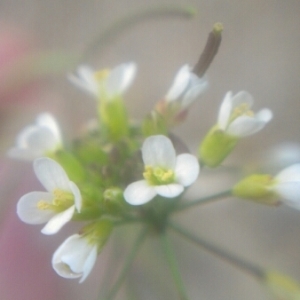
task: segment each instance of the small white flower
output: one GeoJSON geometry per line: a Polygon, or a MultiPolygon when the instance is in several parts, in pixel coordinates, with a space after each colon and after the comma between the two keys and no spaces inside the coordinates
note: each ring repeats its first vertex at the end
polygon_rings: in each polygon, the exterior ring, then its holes
{"type": "Polygon", "coordinates": [[[300,164],[295,164],[281,171],[274,179],[275,184],[270,187],[270,189],[283,199],[283,203],[284,203],[296,209],[300,209],[300,164]]]}
{"type": "Polygon", "coordinates": [[[41,192],[35,191],[27,194],[21,197],[17,205],[17,214],[22,221],[29,224],[40,224],[47,223],[42,230],[42,233],[47,234],[53,234],[59,231],[63,225],[70,221],[76,209],[80,213],[82,202],[82,200],[80,192],[76,184],[70,181],[66,173],[60,165],[52,159],[46,158],[39,158],[34,161],[34,170],[37,177],[48,192],[41,192]]]}
{"type": "Polygon", "coordinates": [[[86,236],[82,236],[78,234],[75,234],[66,239],[55,252],[52,259],[52,265],[57,274],[62,277],[71,279],[74,278],[81,278],[79,282],[82,283],[90,273],[96,261],[97,255],[97,245],[90,242],[86,236]]]}
{"type": "Polygon", "coordinates": [[[9,157],[25,160],[33,160],[39,157],[46,156],[50,153],[55,151],[62,147],[62,142],[60,130],[58,125],[56,121],[52,115],[48,113],[43,113],[38,116],[34,125],[30,125],[26,127],[21,131],[17,137],[16,142],[16,146],[10,149],[8,153],[9,157]]]}
{"type": "Polygon", "coordinates": [[[77,72],[78,75],[76,76],[72,74],[68,76],[69,80],[75,85],[84,91],[87,92],[93,96],[98,97],[104,92],[108,99],[112,99],[116,96],[122,95],[129,87],[134,79],[136,71],[136,64],[131,62],[129,63],[125,63],[118,66],[111,70],[104,70],[97,72],[93,71],[92,69],[85,65],[79,66],[77,72]]]}
{"type": "Polygon", "coordinates": [[[181,154],[176,156],[175,150],[170,139],[162,135],[155,136],[151,136],[144,141],[142,148],[142,156],[145,166],[144,179],[130,184],[124,191],[124,197],[127,202],[132,205],[140,205],[148,202],[157,195],[157,194],[167,198],[172,198],[177,196],[183,192],[184,188],[192,184],[197,179],[199,172],[199,164],[197,158],[189,154],[181,154]]]}
{"type": "Polygon", "coordinates": [[[232,92],[228,92],[225,96],[220,108],[218,118],[218,127],[229,135],[237,137],[243,137],[254,134],[263,128],[272,118],[272,112],[268,109],[261,109],[258,113],[254,114],[250,109],[253,103],[253,99],[249,92],[241,91],[232,97],[232,92]]]}
{"type": "Polygon", "coordinates": [[[188,65],[183,65],[177,73],[174,80],[172,85],[167,94],[165,98],[167,102],[179,102],[182,108],[186,108],[190,105],[206,90],[208,86],[208,80],[204,77],[199,78],[196,74],[193,73],[188,65]]]}

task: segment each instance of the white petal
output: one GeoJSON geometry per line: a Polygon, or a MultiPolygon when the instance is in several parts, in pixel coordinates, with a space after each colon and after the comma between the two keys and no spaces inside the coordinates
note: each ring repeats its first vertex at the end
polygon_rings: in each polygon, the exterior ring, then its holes
{"type": "Polygon", "coordinates": [[[57,214],[51,218],[41,231],[44,234],[49,235],[57,233],[66,223],[70,221],[73,215],[75,210],[75,206],[74,205],[62,212],[57,214]]]}
{"type": "Polygon", "coordinates": [[[226,94],[221,105],[218,116],[218,125],[221,130],[226,130],[228,124],[232,109],[232,92],[230,91],[226,93],[226,94]]]}
{"type": "Polygon", "coordinates": [[[54,253],[52,259],[52,265],[57,274],[65,278],[78,278],[82,276],[83,268],[85,262],[85,258],[89,253],[91,248],[88,244],[86,240],[79,235],[75,234],[66,239],[59,247],[54,253]]]}
{"type": "Polygon", "coordinates": [[[29,148],[34,149],[38,149],[42,154],[43,152],[44,156],[47,151],[53,151],[60,147],[60,142],[55,135],[49,128],[45,127],[36,127],[36,128],[35,132],[31,132],[31,134],[27,136],[27,144],[29,148]]]}
{"type": "Polygon", "coordinates": [[[252,106],[254,101],[252,95],[245,91],[240,91],[232,97],[232,104],[233,108],[234,108],[242,104],[248,104],[249,108],[250,107],[252,106]]]}
{"type": "Polygon", "coordinates": [[[272,188],[278,195],[284,199],[283,202],[288,205],[295,208],[300,209],[300,182],[284,182],[286,183],[281,183],[276,185],[272,188]]]}
{"type": "Polygon", "coordinates": [[[300,164],[295,164],[291,166],[287,168],[286,168],[279,173],[275,178],[276,181],[283,182],[300,182],[300,164]]]}
{"type": "Polygon", "coordinates": [[[26,126],[20,133],[17,137],[16,144],[18,148],[27,150],[32,151],[40,155],[44,155],[46,151],[58,149],[59,144],[56,137],[53,132],[49,128],[45,127],[31,126],[26,126]]]}
{"type": "Polygon", "coordinates": [[[61,134],[60,129],[54,117],[49,113],[42,113],[44,114],[40,114],[37,118],[37,125],[40,127],[46,127],[52,132],[54,137],[55,137],[57,143],[61,143],[61,134]]]}
{"type": "Polygon", "coordinates": [[[17,214],[20,219],[24,222],[30,224],[40,224],[45,223],[51,219],[55,214],[55,212],[51,210],[42,210],[37,207],[38,202],[42,200],[46,202],[51,203],[53,198],[52,194],[47,192],[31,192],[21,197],[17,205],[17,214]]]}
{"type": "Polygon", "coordinates": [[[261,130],[266,124],[267,123],[254,117],[250,117],[245,115],[237,118],[230,124],[226,132],[230,135],[238,137],[243,137],[251,135],[261,130]]]}
{"type": "Polygon", "coordinates": [[[162,185],[158,186],[154,186],[154,188],[158,194],[164,197],[168,198],[172,198],[176,197],[183,192],[184,189],[182,185],[174,183],[175,184],[162,185]]]}
{"type": "Polygon", "coordinates": [[[200,95],[206,91],[208,87],[208,83],[207,79],[203,77],[201,78],[199,78],[195,74],[191,74],[198,78],[196,78],[191,79],[190,85],[188,88],[182,100],[181,104],[183,108],[186,108],[192,104],[200,95]]]}
{"type": "Polygon", "coordinates": [[[107,93],[111,96],[118,95],[120,95],[126,91],[129,87],[134,79],[136,71],[136,64],[134,63],[126,63],[118,66],[112,70],[107,79],[106,85],[106,89],[107,93]]]}
{"type": "Polygon", "coordinates": [[[127,202],[132,205],[140,205],[144,204],[148,202],[156,196],[156,192],[154,188],[154,187],[148,185],[147,181],[146,180],[142,180],[129,184],[131,185],[128,185],[124,192],[124,197],[126,201],[127,202]]]}
{"type": "Polygon", "coordinates": [[[186,89],[188,85],[190,80],[190,76],[191,72],[190,71],[190,67],[187,65],[182,66],[176,75],[172,85],[167,94],[164,98],[168,101],[174,101],[178,99],[183,93],[186,89]]]}
{"type": "Polygon", "coordinates": [[[55,189],[59,189],[65,191],[70,191],[69,179],[66,173],[62,167],[56,162],[52,159],[43,157],[44,158],[39,158],[34,161],[34,169],[35,173],[39,180],[46,189],[47,191],[51,192],[55,190],[55,189]]]}
{"type": "Polygon", "coordinates": [[[70,181],[69,183],[70,189],[72,192],[74,196],[74,199],[75,207],[78,212],[80,212],[82,205],[82,198],[81,193],[79,189],[75,183],[70,181]]]}
{"type": "Polygon", "coordinates": [[[83,269],[83,273],[81,278],[79,282],[80,283],[82,283],[87,277],[90,273],[95,264],[97,257],[97,248],[98,247],[94,246],[91,251],[87,258],[86,259],[83,269]]]}
{"type": "Polygon", "coordinates": [[[162,135],[157,135],[155,136],[151,136],[146,139],[143,144],[142,149],[142,154],[143,160],[145,165],[156,166],[164,168],[173,170],[175,166],[176,160],[176,155],[175,150],[170,139],[162,135]]]}
{"type": "Polygon", "coordinates": [[[43,154],[42,152],[31,149],[13,148],[11,148],[8,152],[7,154],[10,158],[24,160],[28,161],[32,161],[37,158],[43,156],[43,154]]]}
{"type": "Polygon", "coordinates": [[[198,159],[194,156],[190,154],[182,154],[178,156],[177,157],[175,171],[176,181],[185,187],[191,185],[197,178],[199,174],[200,168],[198,161],[198,159]]]}
{"type": "Polygon", "coordinates": [[[78,75],[69,74],[68,77],[69,81],[76,86],[85,92],[87,92],[93,96],[97,96],[98,94],[98,83],[94,76],[95,72],[89,67],[85,65],[82,65],[78,67],[77,72],[78,75]]]}
{"type": "Polygon", "coordinates": [[[268,123],[273,117],[272,111],[268,109],[263,109],[261,110],[255,114],[255,117],[256,119],[266,123],[268,123]]]}

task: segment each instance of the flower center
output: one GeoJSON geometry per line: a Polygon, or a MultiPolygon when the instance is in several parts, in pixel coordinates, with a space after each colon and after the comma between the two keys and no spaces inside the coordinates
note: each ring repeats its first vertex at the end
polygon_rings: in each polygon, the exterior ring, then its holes
{"type": "Polygon", "coordinates": [[[51,203],[44,200],[40,200],[37,204],[37,208],[41,210],[52,210],[56,212],[60,212],[65,210],[74,204],[74,196],[70,192],[62,191],[64,190],[55,189],[53,192],[53,196],[54,196],[51,203]]]}
{"type": "Polygon", "coordinates": [[[163,168],[159,167],[145,166],[145,170],[143,174],[143,175],[147,182],[151,185],[161,185],[173,183],[175,180],[175,175],[173,171],[171,170],[167,170],[163,168]]]}
{"type": "Polygon", "coordinates": [[[254,116],[254,112],[250,109],[250,107],[248,103],[241,103],[241,104],[234,108],[234,109],[231,114],[229,122],[230,123],[232,122],[239,117],[244,115],[247,116],[252,117],[254,116]]]}
{"type": "Polygon", "coordinates": [[[109,69],[104,69],[99,71],[98,71],[94,73],[94,77],[98,83],[105,81],[109,75],[110,71],[109,69]]]}

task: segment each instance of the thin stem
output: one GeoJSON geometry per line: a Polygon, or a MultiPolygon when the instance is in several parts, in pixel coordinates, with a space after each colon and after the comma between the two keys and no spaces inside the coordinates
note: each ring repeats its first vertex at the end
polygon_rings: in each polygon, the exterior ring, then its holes
{"type": "Polygon", "coordinates": [[[126,30],[140,23],[149,19],[159,18],[174,17],[189,18],[194,16],[197,12],[191,7],[162,6],[158,6],[160,7],[149,8],[145,10],[129,14],[115,22],[109,27],[101,34],[88,46],[86,50],[80,58],[80,62],[85,61],[95,52],[101,53],[106,46],[115,39],[126,30]]]}
{"type": "Polygon", "coordinates": [[[184,203],[183,203],[176,208],[175,211],[181,211],[192,207],[198,205],[206,204],[220,199],[221,198],[225,198],[231,196],[232,191],[231,190],[227,190],[216,194],[212,195],[195,200],[184,203]]]}
{"type": "Polygon", "coordinates": [[[251,275],[260,280],[264,278],[265,274],[264,270],[260,267],[242,259],[238,257],[231,253],[230,253],[207,241],[202,238],[196,236],[180,226],[169,221],[169,226],[175,231],[191,242],[192,242],[208,251],[213,254],[235,266],[251,275]]]}
{"type": "Polygon", "coordinates": [[[176,258],[174,253],[169,239],[166,233],[164,232],[160,235],[161,237],[161,241],[164,252],[170,269],[179,294],[181,300],[188,300],[188,298],[186,290],[183,282],[181,276],[176,258]]]}
{"type": "Polygon", "coordinates": [[[125,278],[127,273],[130,268],[132,263],[135,258],[140,247],[145,239],[148,228],[143,228],[137,238],[129,254],[126,258],[122,269],[117,280],[113,286],[105,299],[108,300],[113,300],[114,298],[117,294],[125,278]]]}

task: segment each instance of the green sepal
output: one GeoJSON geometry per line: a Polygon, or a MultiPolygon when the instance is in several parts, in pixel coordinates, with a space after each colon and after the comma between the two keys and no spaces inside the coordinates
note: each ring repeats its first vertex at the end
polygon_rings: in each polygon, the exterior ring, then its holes
{"type": "Polygon", "coordinates": [[[107,151],[105,151],[100,147],[102,146],[99,141],[97,136],[95,137],[88,137],[84,138],[81,140],[77,140],[74,144],[74,151],[76,155],[82,162],[87,164],[94,163],[105,165],[108,163],[109,159],[107,151]]]}
{"type": "Polygon", "coordinates": [[[278,199],[277,201],[276,196],[273,191],[268,188],[274,183],[273,177],[267,174],[253,174],[243,179],[234,186],[232,190],[232,194],[238,197],[248,199],[257,202],[269,205],[274,205],[278,204],[278,199]]]}
{"type": "Polygon", "coordinates": [[[129,121],[123,99],[119,96],[117,96],[112,99],[102,99],[99,103],[99,108],[100,120],[102,124],[107,130],[108,137],[113,141],[116,141],[120,139],[125,136],[128,136],[129,130],[129,121]]]}
{"type": "Polygon", "coordinates": [[[91,244],[97,244],[98,248],[98,253],[100,253],[103,247],[110,235],[112,231],[113,227],[113,223],[111,220],[107,219],[102,219],[100,220],[89,224],[83,228],[82,228],[80,233],[86,237],[91,244]]]}
{"type": "Polygon", "coordinates": [[[219,166],[228,155],[229,155],[236,145],[238,141],[238,138],[227,134],[222,130],[215,127],[213,127],[208,133],[205,137],[201,144],[199,148],[199,155],[201,163],[207,166],[211,167],[215,167],[219,166]]]}
{"type": "Polygon", "coordinates": [[[61,149],[55,152],[50,154],[49,157],[53,159],[61,165],[67,174],[70,180],[76,182],[76,183],[84,181],[86,177],[86,173],[84,168],[78,159],[71,153],[61,149]]]}
{"type": "Polygon", "coordinates": [[[168,131],[168,127],[166,123],[166,120],[158,113],[154,111],[149,114],[146,117],[143,122],[142,127],[142,132],[145,137],[148,137],[152,135],[159,135],[157,134],[167,135],[168,131]]]}
{"type": "Polygon", "coordinates": [[[73,221],[89,221],[97,219],[103,214],[103,212],[100,208],[93,206],[95,207],[87,207],[82,209],[79,214],[76,210],[72,218],[73,221]]]}

